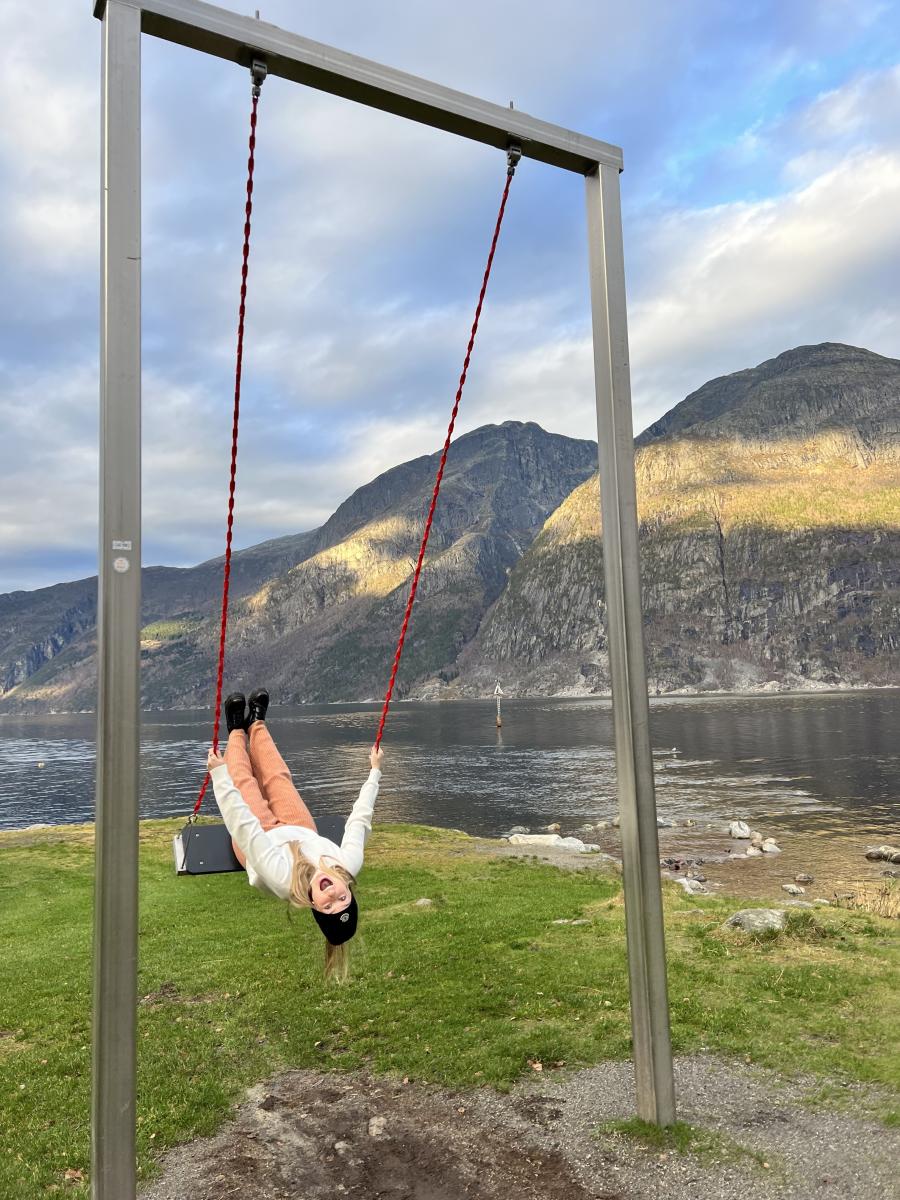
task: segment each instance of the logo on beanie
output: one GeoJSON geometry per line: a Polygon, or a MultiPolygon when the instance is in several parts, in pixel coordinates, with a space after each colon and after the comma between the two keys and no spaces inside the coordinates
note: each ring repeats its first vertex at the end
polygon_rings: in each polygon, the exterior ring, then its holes
{"type": "Polygon", "coordinates": [[[345,912],[340,915],[340,922],[347,922],[350,918],[349,912],[345,912]]]}

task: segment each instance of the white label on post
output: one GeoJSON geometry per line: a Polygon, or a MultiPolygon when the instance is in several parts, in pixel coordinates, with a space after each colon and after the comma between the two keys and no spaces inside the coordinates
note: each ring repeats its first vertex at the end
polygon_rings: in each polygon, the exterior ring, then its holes
{"type": "Polygon", "coordinates": [[[132,551],[132,540],[118,540],[114,539],[110,547],[114,550],[123,550],[132,551]]]}
{"type": "Polygon", "coordinates": [[[113,560],[112,567],[117,573],[124,574],[129,570],[130,564],[128,559],[124,557],[118,557],[113,560]]]}

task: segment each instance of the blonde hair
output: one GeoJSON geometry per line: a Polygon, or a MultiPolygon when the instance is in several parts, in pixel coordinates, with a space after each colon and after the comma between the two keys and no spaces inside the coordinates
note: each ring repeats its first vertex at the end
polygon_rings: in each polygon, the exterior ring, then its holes
{"type": "MultiPolygon", "coordinates": [[[[324,868],[325,859],[320,859],[318,864],[311,863],[302,853],[299,844],[291,842],[287,845],[293,861],[289,898],[289,905],[296,908],[313,908],[310,896],[312,879],[319,870],[324,868]]],[[[326,980],[343,982],[348,978],[350,953],[348,941],[336,946],[325,938],[324,972],[326,980]]],[[[329,860],[327,869],[345,884],[352,893],[356,880],[345,868],[333,860],[329,860]]]]}

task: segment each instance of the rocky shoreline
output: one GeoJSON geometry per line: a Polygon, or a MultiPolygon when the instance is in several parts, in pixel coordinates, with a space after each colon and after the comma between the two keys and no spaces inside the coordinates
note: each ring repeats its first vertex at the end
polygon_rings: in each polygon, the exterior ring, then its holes
{"type": "MultiPolygon", "coordinates": [[[[689,895],[707,895],[715,893],[772,900],[791,908],[850,904],[874,884],[888,884],[900,875],[900,846],[885,844],[877,846],[855,844],[848,869],[839,872],[820,869],[801,836],[779,831],[778,840],[753,829],[746,821],[734,819],[727,823],[687,821],[677,825],[658,819],[661,879],[676,883],[689,895]],[[765,871],[748,875],[753,862],[765,864],[765,871]]],[[[498,839],[504,854],[534,857],[575,869],[613,865],[621,869],[621,851],[617,838],[618,819],[584,824],[569,832],[555,822],[535,830],[525,826],[514,826],[498,839]]]]}

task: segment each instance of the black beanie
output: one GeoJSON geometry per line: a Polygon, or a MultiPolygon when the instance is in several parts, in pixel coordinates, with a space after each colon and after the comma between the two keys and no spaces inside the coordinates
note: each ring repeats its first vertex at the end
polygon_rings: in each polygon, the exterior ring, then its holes
{"type": "Polygon", "coordinates": [[[334,914],[320,912],[314,908],[310,909],[314,919],[327,940],[333,945],[340,945],[351,939],[356,932],[358,920],[358,907],[356,899],[351,893],[350,904],[342,912],[334,914]]]}

